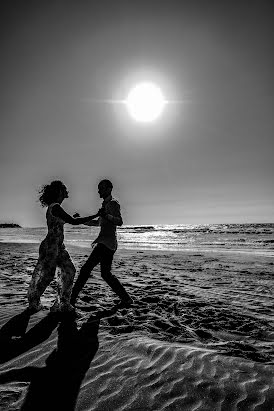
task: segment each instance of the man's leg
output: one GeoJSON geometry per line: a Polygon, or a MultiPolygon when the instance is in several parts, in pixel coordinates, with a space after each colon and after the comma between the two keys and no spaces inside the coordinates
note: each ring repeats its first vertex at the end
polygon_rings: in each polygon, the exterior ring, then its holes
{"type": "Polygon", "coordinates": [[[102,244],[98,244],[98,246],[100,246],[101,253],[101,257],[100,261],[101,265],[101,275],[108,285],[112,288],[113,292],[117,294],[121,300],[129,302],[131,301],[131,298],[123,286],[120,282],[111,272],[111,267],[114,254],[114,252],[106,247],[106,246],[102,244]]]}
{"type": "Polygon", "coordinates": [[[87,260],[80,270],[79,276],[78,277],[73,287],[71,295],[70,303],[74,306],[76,302],[77,297],[87,281],[91,272],[96,265],[100,262],[100,250],[97,249],[98,245],[95,245],[95,246],[92,252],[87,260]]]}

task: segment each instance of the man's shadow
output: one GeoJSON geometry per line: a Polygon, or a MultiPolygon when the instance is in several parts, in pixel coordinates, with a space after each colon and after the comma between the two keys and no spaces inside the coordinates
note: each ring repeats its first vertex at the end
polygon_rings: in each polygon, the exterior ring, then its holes
{"type": "MultiPolygon", "coordinates": [[[[46,365],[42,367],[28,366],[18,369],[14,369],[1,374],[0,377],[0,384],[16,381],[31,381],[23,404],[21,410],[59,410],[63,410],[70,411],[75,410],[76,403],[82,381],[99,347],[98,334],[100,319],[107,316],[112,315],[117,311],[118,307],[113,308],[99,313],[94,313],[84,322],[78,331],[75,315],[67,314],[60,314],[59,317],[58,337],[57,346],[48,357],[45,361],[46,365]]],[[[34,328],[41,324],[47,317],[41,321],[34,328]]],[[[57,321],[56,314],[55,321],[57,321]]]]}

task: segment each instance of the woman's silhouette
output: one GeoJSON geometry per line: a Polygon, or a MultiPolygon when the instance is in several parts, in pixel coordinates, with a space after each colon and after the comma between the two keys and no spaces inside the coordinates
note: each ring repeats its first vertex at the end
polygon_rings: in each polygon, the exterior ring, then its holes
{"type": "Polygon", "coordinates": [[[41,296],[54,277],[57,266],[61,269],[61,279],[60,302],[58,296],[51,310],[54,311],[73,311],[74,307],[69,303],[70,299],[73,282],[76,270],[68,252],[67,251],[64,244],[64,223],[75,225],[83,224],[97,217],[98,214],[91,216],[80,218],[74,218],[65,212],[61,206],[61,204],[65,198],[68,198],[68,192],[66,187],[60,180],[52,181],[49,185],[44,185],[40,191],[39,199],[42,206],[47,206],[46,218],[47,222],[48,232],[45,238],[41,243],[39,249],[39,258],[33,273],[28,292],[29,309],[32,313],[39,311],[42,307],[40,301],[41,296]]]}

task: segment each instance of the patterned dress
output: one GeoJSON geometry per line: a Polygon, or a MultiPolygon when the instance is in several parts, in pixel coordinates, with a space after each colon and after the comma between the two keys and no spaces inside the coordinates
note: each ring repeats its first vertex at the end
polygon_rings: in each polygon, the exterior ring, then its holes
{"type": "Polygon", "coordinates": [[[39,309],[40,302],[40,298],[46,288],[54,278],[57,266],[61,269],[60,279],[61,281],[61,287],[58,287],[58,293],[59,295],[56,300],[54,306],[59,308],[59,303],[61,303],[61,308],[65,310],[71,307],[69,303],[74,278],[76,270],[68,252],[67,251],[64,244],[64,226],[65,222],[52,214],[52,207],[58,203],[53,203],[48,207],[46,216],[48,231],[46,238],[41,243],[39,249],[39,258],[33,273],[28,292],[29,309],[39,309]]]}

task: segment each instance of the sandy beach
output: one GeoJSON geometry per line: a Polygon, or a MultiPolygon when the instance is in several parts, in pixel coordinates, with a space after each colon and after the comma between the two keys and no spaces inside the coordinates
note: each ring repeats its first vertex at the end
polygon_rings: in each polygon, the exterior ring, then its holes
{"type": "MultiPolygon", "coordinates": [[[[112,269],[135,300],[130,308],[120,307],[117,303],[117,298],[103,281],[97,267],[81,294],[77,306],[77,318],[49,312],[56,293],[57,280],[47,289],[42,300],[46,309],[30,317],[24,311],[27,305],[26,294],[31,276],[38,254],[38,244],[26,244],[0,243],[0,276],[1,280],[0,303],[0,332],[1,352],[0,387],[0,410],[52,409],[77,410],[274,410],[274,341],[273,258],[249,253],[137,251],[117,250],[112,269]]],[[[75,247],[68,247],[78,272],[88,255],[88,250],[75,247]]]]}

